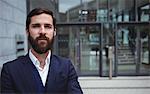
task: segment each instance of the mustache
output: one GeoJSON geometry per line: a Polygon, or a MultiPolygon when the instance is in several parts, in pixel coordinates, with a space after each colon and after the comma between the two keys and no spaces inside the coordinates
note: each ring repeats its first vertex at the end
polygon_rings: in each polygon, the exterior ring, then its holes
{"type": "Polygon", "coordinates": [[[47,38],[45,34],[40,34],[40,36],[35,39],[38,40],[49,40],[48,36],[47,38]]]}

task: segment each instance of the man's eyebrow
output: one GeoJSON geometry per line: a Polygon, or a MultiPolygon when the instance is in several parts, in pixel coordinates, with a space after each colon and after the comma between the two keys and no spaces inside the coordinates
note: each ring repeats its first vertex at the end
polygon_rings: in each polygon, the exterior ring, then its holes
{"type": "Polygon", "coordinates": [[[47,25],[52,26],[52,24],[51,24],[43,24],[47,26],[49,26],[47,25]]]}
{"type": "Polygon", "coordinates": [[[30,24],[33,25],[41,25],[38,23],[32,23],[34,24],[30,24]]]}
{"type": "MultiPolygon", "coordinates": [[[[42,25],[39,23],[32,23],[34,24],[30,24],[33,25],[42,25]]],[[[53,25],[51,24],[45,23],[44,25],[53,25]]]]}

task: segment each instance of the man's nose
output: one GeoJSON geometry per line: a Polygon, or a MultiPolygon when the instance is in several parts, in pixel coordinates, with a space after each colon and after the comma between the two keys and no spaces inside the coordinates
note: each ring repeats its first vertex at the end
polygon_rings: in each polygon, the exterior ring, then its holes
{"type": "Polygon", "coordinates": [[[44,26],[41,26],[39,32],[40,33],[46,33],[45,30],[44,26]]]}

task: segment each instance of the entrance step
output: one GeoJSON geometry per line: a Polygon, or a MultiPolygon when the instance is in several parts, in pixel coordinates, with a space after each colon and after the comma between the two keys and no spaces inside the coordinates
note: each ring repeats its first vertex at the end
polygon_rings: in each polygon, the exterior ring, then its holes
{"type": "Polygon", "coordinates": [[[149,94],[150,92],[150,76],[142,77],[137,76],[133,77],[115,77],[111,79],[113,80],[109,80],[109,78],[99,77],[79,77],[79,81],[82,89],[84,93],[82,94],[149,94]]]}
{"type": "Polygon", "coordinates": [[[135,61],[133,53],[131,51],[130,47],[127,45],[123,46],[120,46],[117,51],[118,53],[117,52],[118,56],[118,64],[135,64],[135,62],[133,61],[135,61]]]}

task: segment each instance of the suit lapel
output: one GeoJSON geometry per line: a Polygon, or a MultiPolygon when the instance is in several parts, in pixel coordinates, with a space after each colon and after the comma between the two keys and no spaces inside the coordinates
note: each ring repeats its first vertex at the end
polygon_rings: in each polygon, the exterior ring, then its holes
{"type": "Polygon", "coordinates": [[[46,91],[48,92],[52,92],[56,89],[54,85],[55,85],[56,77],[57,72],[56,68],[57,70],[56,62],[53,57],[53,55],[51,55],[50,65],[49,66],[49,70],[46,83],[45,88],[46,86],[46,91]]]}
{"type": "MultiPolygon", "coordinates": [[[[53,94],[57,94],[55,93],[60,94],[66,94],[67,92],[67,75],[64,73],[63,68],[61,64],[58,59],[57,57],[56,59],[56,57],[52,55],[51,57],[51,61],[49,69],[49,71],[46,83],[46,88],[45,86],[46,93],[51,92],[53,94]]],[[[61,62],[63,62],[62,60],[61,62]]]]}

